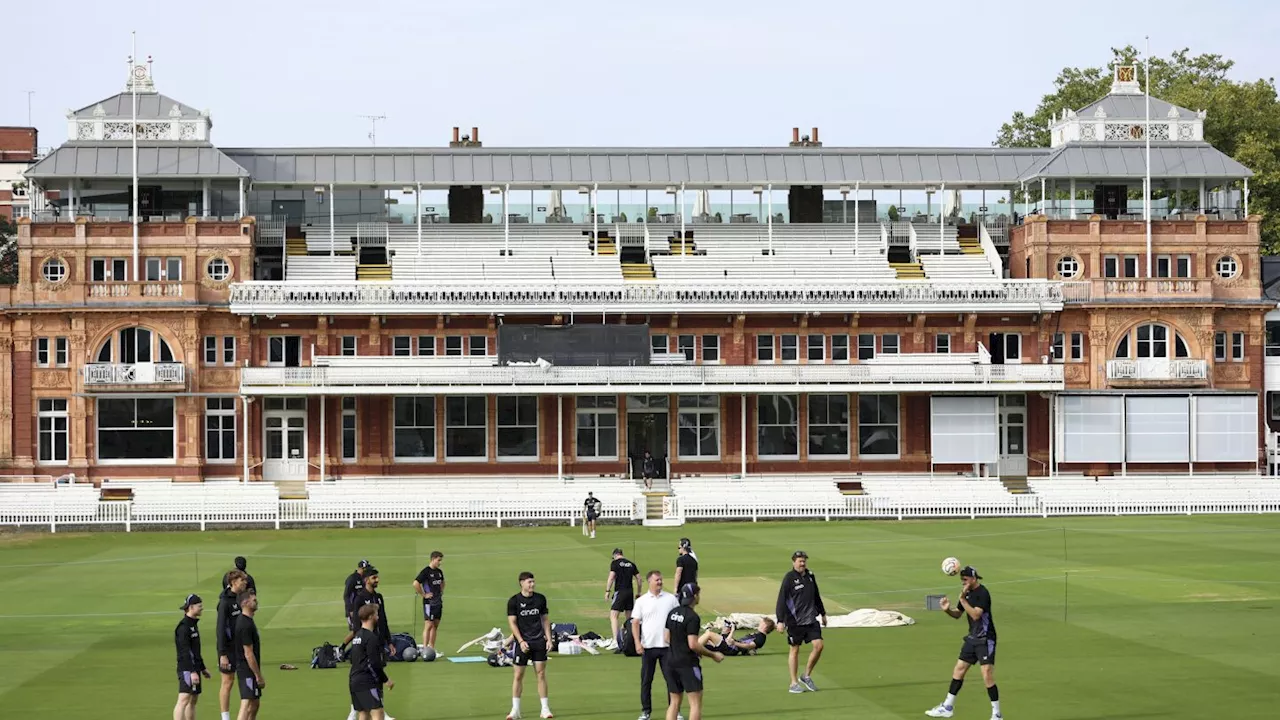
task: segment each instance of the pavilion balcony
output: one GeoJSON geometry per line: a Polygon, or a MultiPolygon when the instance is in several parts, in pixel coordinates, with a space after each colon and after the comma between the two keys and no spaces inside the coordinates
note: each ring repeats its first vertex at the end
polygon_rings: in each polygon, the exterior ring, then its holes
{"type": "Polygon", "coordinates": [[[1109,381],[1175,381],[1193,384],[1202,384],[1208,381],[1208,364],[1206,360],[1195,359],[1141,358],[1136,360],[1130,359],[1112,359],[1107,362],[1107,377],[1109,381]]]}
{"type": "Polygon", "coordinates": [[[1193,301],[1208,301],[1214,298],[1213,280],[1206,278],[1093,278],[1085,281],[1068,281],[1063,283],[1063,296],[1066,303],[1127,302],[1144,303],[1156,300],[1193,301]]]}
{"type": "Polygon", "coordinates": [[[1018,392],[1051,391],[1064,389],[1062,364],[990,364],[982,354],[940,354],[924,353],[889,356],[852,364],[771,365],[724,366],[720,365],[579,366],[480,366],[475,363],[442,362],[444,358],[364,357],[320,357],[312,367],[272,367],[242,368],[241,391],[247,394],[319,395],[330,394],[560,394],[666,393],[889,392],[959,391],[1018,392]]]}
{"type": "Polygon", "coordinates": [[[588,282],[500,284],[478,280],[453,284],[397,282],[318,283],[260,281],[232,284],[230,306],[234,314],[413,314],[427,312],[485,313],[496,312],[557,313],[570,310],[578,312],[886,312],[1051,312],[1063,308],[1063,282],[1039,280],[884,280],[846,283],[796,282],[748,282],[690,281],[635,284],[588,282]]]}
{"type": "Polygon", "coordinates": [[[185,386],[185,366],[180,363],[93,363],[82,366],[83,382],[85,386],[105,389],[113,386],[119,389],[136,389],[140,386],[185,386]]]}

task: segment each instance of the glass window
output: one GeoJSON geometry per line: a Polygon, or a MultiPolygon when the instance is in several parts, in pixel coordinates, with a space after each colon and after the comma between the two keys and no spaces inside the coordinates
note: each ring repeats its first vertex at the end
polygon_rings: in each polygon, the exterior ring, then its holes
{"type": "Polygon", "coordinates": [[[847,457],[849,453],[849,398],[847,394],[810,394],[808,398],[808,452],[810,456],[834,456],[847,457]]]}
{"type": "Polygon", "coordinates": [[[417,339],[417,352],[419,356],[434,356],[436,352],[435,336],[431,335],[420,335],[417,339]]]}
{"type": "Polygon", "coordinates": [[[487,455],[487,415],[485,398],[481,396],[452,396],[446,398],[445,415],[445,439],[446,443],[445,454],[448,459],[484,459],[487,455]]]}
{"type": "Polygon", "coordinates": [[[145,281],[154,282],[162,280],[163,270],[163,258],[153,257],[145,258],[145,281]]]}
{"type": "Polygon", "coordinates": [[[846,334],[831,335],[831,356],[833,362],[848,362],[849,358],[849,336],[846,334]]]}
{"type": "Polygon", "coordinates": [[[1060,277],[1069,280],[1075,278],[1080,272],[1080,263],[1074,256],[1062,256],[1057,259],[1056,269],[1060,277]]]}
{"type": "MultiPolygon", "coordinates": [[[[403,396],[394,398],[394,456],[398,459],[421,459],[432,460],[436,457],[435,416],[435,398],[431,396],[403,396]]],[[[344,447],[345,445],[347,409],[344,399],[344,447]]],[[[354,403],[351,412],[354,421],[354,403]]],[[[352,438],[354,448],[354,430],[352,438]]]]}
{"type": "Polygon", "coordinates": [[[1233,332],[1231,336],[1232,360],[1238,362],[1245,360],[1245,336],[1243,332],[1233,332]]]}
{"type": "Polygon", "coordinates": [[[881,336],[881,352],[884,354],[899,354],[900,349],[899,338],[898,334],[886,334],[881,336]]]}
{"type": "Polygon", "coordinates": [[[233,461],[236,457],[236,423],[235,398],[231,397],[206,398],[205,431],[206,444],[205,445],[206,459],[210,461],[233,461]]]}
{"type": "Polygon", "coordinates": [[[485,356],[488,354],[487,343],[487,336],[481,335],[473,335],[469,337],[469,356],[485,356]]]}
{"type": "Polygon", "coordinates": [[[864,333],[858,335],[858,360],[867,360],[874,359],[875,355],[875,334],[864,333]]]}
{"type": "Polygon", "coordinates": [[[499,458],[525,458],[536,459],[538,455],[538,397],[534,395],[513,396],[505,395],[497,397],[497,441],[499,458]]]}
{"type": "Polygon", "coordinates": [[[41,398],[38,403],[38,443],[39,463],[66,463],[68,459],[68,417],[67,400],[60,398],[41,398]]]}
{"type": "Polygon", "coordinates": [[[182,280],[182,259],[179,257],[170,257],[165,259],[165,280],[172,282],[177,282],[182,280]]]}
{"type": "Polygon", "coordinates": [[[97,402],[97,454],[99,460],[172,460],[175,456],[175,401],[171,398],[99,398],[97,402]]]}
{"type": "Polygon", "coordinates": [[[783,362],[798,362],[798,336],[794,334],[784,334],[780,336],[781,340],[781,358],[783,362]]]}
{"type": "Polygon", "coordinates": [[[36,362],[37,366],[46,367],[50,364],[50,347],[49,338],[42,337],[37,339],[36,344],[36,362]]]}
{"type": "Polygon", "coordinates": [[[1127,255],[1123,257],[1124,278],[1136,278],[1138,275],[1138,257],[1135,255],[1127,255]]]}
{"type": "Polygon", "coordinates": [[[1136,331],[1137,358],[1165,358],[1169,357],[1168,348],[1168,330],[1166,326],[1153,324],[1139,325],[1136,331]]]}
{"type": "Polygon", "coordinates": [[[899,396],[891,394],[863,394],[858,396],[859,406],[858,426],[859,434],[859,454],[864,457],[886,456],[897,456],[899,452],[899,396]]]}
{"type": "Polygon", "coordinates": [[[774,358],[774,337],[771,335],[757,335],[757,363],[773,362],[774,358]]]}
{"type": "Polygon", "coordinates": [[[340,355],[345,356],[356,356],[358,352],[357,336],[349,335],[341,337],[340,355]]]}
{"type": "Polygon", "coordinates": [[[236,338],[233,336],[223,336],[223,363],[226,365],[234,365],[236,360],[236,338]]]}
{"type": "Polygon", "coordinates": [[[679,353],[683,354],[687,362],[693,363],[695,359],[695,335],[679,335],[677,338],[677,348],[679,353]]]}
{"type": "Polygon", "coordinates": [[[757,408],[758,443],[757,452],[760,457],[787,458],[798,458],[798,395],[771,394],[773,395],[758,395],[757,408]]]}
{"type": "Polygon", "coordinates": [[[213,365],[217,363],[217,336],[204,336],[204,363],[208,365],[213,365]]]}
{"type": "MultiPolygon", "coordinates": [[[[341,456],[344,461],[354,461],[357,457],[357,414],[356,397],[343,397],[341,403],[342,412],[341,419],[341,456]]],[[[432,429],[432,450],[434,450],[434,427],[432,429]]]]}
{"type": "Polygon", "coordinates": [[[1227,332],[1219,331],[1214,333],[1214,360],[1218,362],[1225,362],[1227,359],[1227,332]]]}
{"type": "Polygon", "coordinates": [[[717,459],[719,455],[719,429],[720,423],[719,396],[712,394],[707,395],[682,395],[678,397],[678,458],[683,459],[717,459]]]}
{"type": "Polygon", "coordinates": [[[208,261],[206,268],[206,272],[209,279],[216,282],[220,282],[225,280],[231,275],[231,268],[229,263],[223,258],[214,258],[208,261]]]}
{"type": "Polygon", "coordinates": [[[407,335],[397,335],[393,337],[393,356],[411,356],[411,337],[407,335]]]}
{"type": "Polygon", "coordinates": [[[1119,258],[1116,256],[1106,256],[1103,263],[1104,271],[1104,277],[1109,278],[1115,278],[1119,277],[1119,258]]]}
{"type": "Polygon", "coordinates": [[[702,361],[705,363],[718,363],[720,359],[719,335],[702,335],[702,361]]]}
{"type": "Polygon", "coordinates": [[[1155,258],[1155,276],[1158,278],[1167,278],[1171,277],[1172,271],[1172,258],[1168,255],[1160,255],[1155,258]]]}
{"type": "Polygon", "coordinates": [[[111,260],[111,274],[109,279],[119,282],[127,281],[128,275],[127,268],[128,264],[125,258],[115,258],[111,260]]]}
{"type": "Polygon", "coordinates": [[[816,362],[819,363],[824,361],[826,353],[825,348],[825,336],[820,334],[809,334],[807,337],[807,360],[812,363],[816,362]]]}
{"type": "Polygon", "coordinates": [[[950,334],[937,334],[935,337],[935,347],[934,352],[942,354],[949,354],[951,351],[951,338],[950,334]]]}
{"type": "Polygon", "coordinates": [[[1187,255],[1178,255],[1176,261],[1176,277],[1183,278],[1187,278],[1191,277],[1191,256],[1187,255]]]}
{"type": "Polygon", "coordinates": [[[1060,332],[1056,332],[1052,334],[1051,345],[1051,350],[1050,357],[1053,362],[1062,362],[1065,354],[1065,334],[1060,332]]]}
{"type": "Polygon", "coordinates": [[[463,340],[462,336],[453,335],[445,337],[445,356],[463,356],[463,340]]]}
{"type": "Polygon", "coordinates": [[[63,261],[57,258],[50,258],[43,263],[41,269],[43,278],[49,283],[54,284],[62,282],[67,277],[67,266],[63,261]]]}
{"type": "Polygon", "coordinates": [[[669,350],[668,336],[664,334],[655,334],[650,337],[651,345],[651,355],[666,355],[669,350]]]}
{"type": "Polygon", "coordinates": [[[1220,278],[1225,279],[1230,279],[1235,277],[1239,271],[1239,266],[1234,257],[1228,256],[1222,256],[1215,262],[1215,271],[1220,278]]]}
{"type": "Polygon", "coordinates": [[[583,459],[617,459],[618,428],[617,401],[616,396],[577,396],[576,401],[576,457],[583,459]]]}
{"type": "Polygon", "coordinates": [[[69,345],[68,338],[64,337],[56,337],[54,343],[54,363],[56,366],[63,367],[67,366],[69,362],[69,345]]]}
{"type": "Polygon", "coordinates": [[[1073,361],[1079,361],[1083,359],[1083,332],[1071,332],[1071,339],[1070,359],[1073,361]]]}
{"type": "Polygon", "coordinates": [[[107,274],[108,260],[104,258],[93,258],[91,261],[91,282],[103,282],[107,280],[107,274]]]}

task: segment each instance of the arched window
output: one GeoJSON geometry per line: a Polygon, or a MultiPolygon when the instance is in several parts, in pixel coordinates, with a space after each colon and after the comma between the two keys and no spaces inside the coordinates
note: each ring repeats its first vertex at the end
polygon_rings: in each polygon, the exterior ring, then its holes
{"type": "Polygon", "coordinates": [[[128,327],[122,328],[105,341],[95,356],[95,362],[128,364],[158,362],[163,363],[172,363],[176,362],[170,346],[159,334],[142,327],[128,327]]]}
{"type": "Polygon", "coordinates": [[[1155,323],[1138,325],[1117,341],[1114,357],[1121,359],[1177,359],[1190,357],[1189,347],[1184,338],[1169,326],[1155,323]]]}

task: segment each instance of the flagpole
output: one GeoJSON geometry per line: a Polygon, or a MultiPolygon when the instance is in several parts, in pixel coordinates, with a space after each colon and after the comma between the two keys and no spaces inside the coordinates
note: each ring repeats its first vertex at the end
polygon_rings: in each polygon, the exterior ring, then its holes
{"type": "Polygon", "coordinates": [[[132,125],[131,129],[132,149],[132,209],[131,213],[132,229],[133,282],[140,282],[139,269],[139,208],[137,118],[137,79],[133,74],[137,59],[136,50],[136,31],[132,31],[132,54],[130,58],[129,76],[132,101],[132,125]]]}
{"type": "Polygon", "coordinates": [[[1150,53],[1149,36],[1146,36],[1146,47],[1144,55],[1145,95],[1145,104],[1146,122],[1144,134],[1145,142],[1145,168],[1144,201],[1146,252],[1146,274],[1148,278],[1152,278],[1152,226],[1151,197],[1152,193],[1151,182],[1151,151],[1150,82],[1149,67],[1150,53]]]}

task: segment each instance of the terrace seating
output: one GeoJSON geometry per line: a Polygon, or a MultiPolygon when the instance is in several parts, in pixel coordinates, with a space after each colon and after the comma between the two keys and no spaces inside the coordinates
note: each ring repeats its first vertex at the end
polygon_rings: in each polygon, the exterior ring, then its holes
{"type": "Polygon", "coordinates": [[[941,255],[932,254],[920,256],[920,263],[927,278],[931,280],[966,280],[970,279],[983,280],[996,279],[997,275],[985,255],[964,253],[941,255]]]}
{"type": "Polygon", "coordinates": [[[356,258],[352,256],[301,255],[289,257],[285,268],[287,282],[332,283],[347,283],[355,280],[357,275],[356,258]]]}
{"type": "Polygon", "coordinates": [[[1018,509],[1025,509],[1028,514],[1034,514],[1035,502],[1025,496],[1011,494],[998,479],[963,476],[929,475],[913,476],[909,475],[889,476],[863,475],[862,480],[863,491],[870,500],[873,508],[890,510],[904,516],[955,516],[957,510],[969,510],[976,515],[998,515],[1017,514],[1018,509]]]}
{"type": "MultiPolygon", "coordinates": [[[[796,225],[774,226],[771,256],[767,228],[751,225],[704,226],[694,232],[693,244],[695,251],[682,253],[673,250],[671,254],[653,254],[652,262],[658,281],[686,281],[727,280],[762,282],[804,279],[838,281],[879,281],[896,277],[887,261],[883,233],[880,225],[865,223],[858,226],[856,239],[851,226],[832,227],[796,225]]],[[[650,227],[650,246],[662,247],[665,238],[651,236],[662,231],[650,227]]],[[[672,248],[679,248],[679,240],[665,239],[672,248]]]]}
{"type": "Polygon", "coordinates": [[[41,483],[14,482],[0,484],[0,525],[49,525],[53,523],[71,523],[92,522],[98,517],[99,490],[90,484],[55,485],[47,482],[41,483]]]}
{"type": "Polygon", "coordinates": [[[279,490],[271,483],[208,482],[196,483],[147,482],[134,484],[131,517],[132,523],[168,523],[275,522],[279,512],[279,490]]]}
{"type": "Polygon", "coordinates": [[[1240,512],[1280,512],[1280,479],[1269,476],[1247,475],[1174,475],[1170,476],[1062,477],[1028,479],[1028,487],[1040,500],[1047,514],[1128,514],[1240,512]]]}

